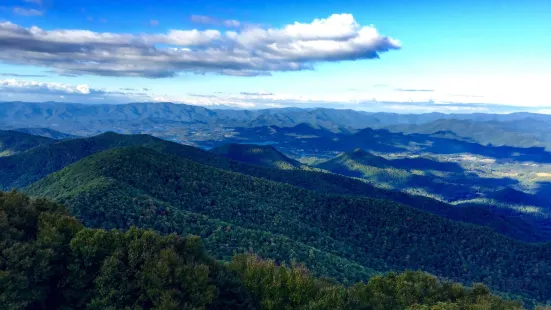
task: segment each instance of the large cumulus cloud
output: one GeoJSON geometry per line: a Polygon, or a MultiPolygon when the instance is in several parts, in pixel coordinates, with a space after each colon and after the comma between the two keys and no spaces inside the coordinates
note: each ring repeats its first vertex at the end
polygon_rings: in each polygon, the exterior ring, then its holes
{"type": "Polygon", "coordinates": [[[48,67],[62,74],[87,74],[109,76],[138,76],[154,78],[174,76],[182,72],[205,73],[213,73],[244,76],[267,75],[275,71],[290,71],[310,69],[317,63],[378,58],[380,53],[400,48],[399,41],[380,35],[373,26],[360,26],[350,14],[336,14],[324,19],[317,19],[309,23],[295,23],[279,28],[245,28],[239,31],[199,30],[171,30],[165,33],[151,34],[102,33],[85,30],[45,30],[38,27],[25,28],[9,22],[0,23],[0,62],[48,67]]]}

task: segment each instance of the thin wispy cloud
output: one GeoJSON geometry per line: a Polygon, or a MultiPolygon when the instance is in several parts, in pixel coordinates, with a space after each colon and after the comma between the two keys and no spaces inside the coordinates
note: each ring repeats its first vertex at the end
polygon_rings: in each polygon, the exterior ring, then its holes
{"type": "Polygon", "coordinates": [[[239,94],[246,96],[271,96],[275,94],[268,92],[267,92],[242,92],[239,94]]]}
{"type": "Polygon", "coordinates": [[[9,73],[0,73],[0,76],[7,77],[24,77],[33,78],[42,77],[46,77],[49,75],[33,74],[27,74],[9,73]]]}
{"type": "Polygon", "coordinates": [[[434,90],[432,89],[413,89],[401,88],[397,88],[396,91],[403,92],[434,92],[434,90]]]}
{"type": "Polygon", "coordinates": [[[40,5],[44,4],[43,3],[43,1],[41,0],[23,0],[23,2],[35,4],[40,5]]]}
{"type": "Polygon", "coordinates": [[[190,20],[194,23],[206,25],[221,26],[223,26],[229,28],[237,28],[241,26],[241,22],[231,19],[219,19],[211,16],[199,15],[190,15],[190,20]]]}
{"type": "Polygon", "coordinates": [[[149,23],[151,26],[155,26],[154,27],[159,25],[159,21],[157,20],[150,20],[149,23]]]}
{"type": "Polygon", "coordinates": [[[19,7],[14,7],[12,10],[14,14],[22,16],[41,16],[45,13],[44,12],[36,9],[31,9],[19,7]]]}

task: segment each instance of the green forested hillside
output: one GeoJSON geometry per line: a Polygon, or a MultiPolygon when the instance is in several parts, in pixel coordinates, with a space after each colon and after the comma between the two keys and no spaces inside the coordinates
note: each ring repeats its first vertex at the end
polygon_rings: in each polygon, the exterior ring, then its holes
{"type": "MultiPolygon", "coordinates": [[[[167,141],[146,135],[122,135],[111,132],[88,138],[82,138],[58,142],[9,157],[0,158],[0,188],[9,189],[14,188],[21,188],[89,155],[108,149],[124,146],[142,146],[154,149],[161,152],[196,161],[210,166],[296,186],[325,193],[353,195],[392,200],[409,206],[427,211],[448,218],[490,227],[496,231],[518,239],[532,242],[539,241],[551,240],[551,235],[547,230],[542,230],[521,218],[511,218],[505,217],[484,205],[465,208],[457,208],[433,199],[377,188],[365,182],[358,180],[334,174],[315,171],[307,168],[286,170],[257,165],[267,161],[257,160],[251,155],[248,159],[258,164],[252,165],[243,162],[239,162],[193,147],[167,141]]],[[[435,167],[439,169],[451,169],[448,167],[435,167]]],[[[413,165],[408,162],[408,166],[413,165]]]]}
{"type": "Polygon", "coordinates": [[[297,168],[302,165],[297,161],[287,157],[271,146],[267,145],[263,146],[250,144],[228,144],[212,149],[211,152],[234,160],[259,165],[282,169],[288,169],[297,168]]]}
{"type": "Polygon", "coordinates": [[[26,189],[30,194],[51,197],[61,202],[87,226],[107,228],[127,228],[131,226],[150,228],[166,233],[195,234],[204,238],[207,250],[216,257],[228,259],[236,252],[252,252],[281,262],[295,260],[305,263],[315,274],[331,276],[347,283],[371,275],[370,268],[379,271],[419,269],[465,283],[482,282],[499,291],[544,300],[551,300],[551,282],[547,281],[551,269],[549,244],[526,244],[493,232],[486,228],[458,223],[388,201],[346,196],[329,195],[209,167],[187,160],[162,154],[146,148],[122,148],[96,154],[47,177],[26,189]]]}
{"type": "MultiPolygon", "coordinates": [[[[0,189],[21,188],[34,182],[53,172],[57,171],[68,165],[77,161],[89,155],[112,148],[127,146],[142,146],[155,148],[161,150],[165,148],[175,147],[176,143],[169,143],[163,140],[147,135],[121,135],[111,132],[109,132],[93,137],[67,140],[36,148],[29,151],[12,156],[0,158],[0,189]]],[[[193,150],[202,153],[207,153],[190,147],[186,150],[186,154],[192,154],[193,150]]]]}
{"type": "Polygon", "coordinates": [[[422,272],[409,272],[374,277],[368,282],[346,287],[327,280],[312,277],[306,269],[299,265],[284,266],[249,255],[235,256],[230,263],[221,263],[206,255],[198,237],[162,236],[155,232],[133,228],[127,231],[93,229],[85,228],[58,205],[45,200],[31,200],[18,192],[0,193],[0,308],[8,310],[39,309],[197,309],[265,309],[390,310],[415,309],[493,309],[506,310],[521,309],[520,304],[494,297],[484,285],[476,284],[471,288],[438,279],[422,272]]]}
{"type": "Polygon", "coordinates": [[[12,155],[32,149],[38,147],[50,144],[54,142],[54,140],[44,137],[36,136],[16,131],[10,130],[0,130],[0,157],[8,156],[12,155]]]}
{"type": "Polygon", "coordinates": [[[397,190],[403,190],[425,196],[432,197],[445,201],[452,201],[469,199],[475,197],[480,188],[493,188],[497,186],[502,186],[506,184],[498,184],[499,180],[488,178],[481,178],[468,175],[458,164],[449,162],[441,162],[425,158],[407,158],[388,160],[380,156],[374,155],[361,149],[357,149],[350,152],[345,152],[329,160],[317,164],[316,167],[347,176],[363,178],[380,187],[397,190]]]}

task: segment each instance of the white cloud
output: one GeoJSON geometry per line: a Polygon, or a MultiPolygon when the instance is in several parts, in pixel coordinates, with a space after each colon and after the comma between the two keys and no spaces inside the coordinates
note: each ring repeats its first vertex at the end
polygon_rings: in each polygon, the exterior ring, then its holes
{"type": "Polygon", "coordinates": [[[24,101],[42,101],[55,100],[61,98],[78,102],[87,102],[95,100],[106,99],[114,103],[138,101],[148,101],[152,99],[144,92],[136,91],[110,91],[92,88],[85,84],[74,85],[54,82],[44,82],[13,79],[0,80],[0,98],[5,96],[24,101]]]}
{"type": "Polygon", "coordinates": [[[5,92],[24,92],[28,93],[37,92],[42,92],[72,94],[89,94],[90,92],[88,85],[82,84],[84,85],[71,86],[73,85],[51,82],[46,82],[28,81],[12,79],[7,79],[3,80],[0,80],[0,91],[5,92]]]}
{"type": "MultiPolygon", "coordinates": [[[[267,75],[275,71],[291,71],[312,69],[316,63],[379,58],[380,53],[400,48],[399,42],[391,38],[380,35],[373,26],[360,26],[350,14],[337,14],[324,19],[317,19],[308,24],[296,23],[279,28],[246,28],[239,31],[200,30],[194,29],[188,30],[172,29],[165,33],[143,34],[96,32],[78,29],[68,29],[46,30],[35,26],[27,28],[8,22],[0,23],[0,60],[7,63],[49,67],[65,74],[88,74],[110,76],[124,76],[167,77],[176,75],[181,72],[206,73],[247,76],[267,75]]],[[[205,17],[195,19],[206,21],[205,17]]]]}
{"type": "MultiPolygon", "coordinates": [[[[180,94],[176,93],[168,94],[161,94],[149,88],[118,88],[114,90],[97,89],[85,84],[76,85],[52,82],[43,82],[13,79],[0,80],[0,98],[10,98],[10,100],[31,101],[53,101],[62,99],[68,102],[92,103],[96,102],[119,103],[156,101],[189,104],[214,108],[232,108],[247,109],[293,107],[312,108],[316,107],[341,108],[369,111],[391,111],[403,113],[448,112],[467,113],[475,112],[498,113],[525,111],[551,114],[551,104],[544,106],[530,106],[508,105],[486,102],[481,97],[481,102],[445,100],[450,98],[454,99],[471,98],[472,96],[457,97],[457,95],[448,95],[437,89],[429,93],[432,98],[425,92],[403,92],[389,87],[388,92],[362,91],[351,91],[336,93],[327,93],[307,94],[272,92],[263,90],[254,92],[248,91],[229,93],[214,92],[207,94],[196,93],[180,94]],[[410,94],[418,97],[406,97],[410,94]]],[[[410,86],[406,89],[416,89],[410,86]]]]}

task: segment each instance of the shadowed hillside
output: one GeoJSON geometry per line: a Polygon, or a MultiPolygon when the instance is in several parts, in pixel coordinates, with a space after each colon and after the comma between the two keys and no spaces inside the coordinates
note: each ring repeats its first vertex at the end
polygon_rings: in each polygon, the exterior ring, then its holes
{"type": "Polygon", "coordinates": [[[107,149],[123,146],[144,146],[166,154],[170,154],[202,163],[214,167],[241,173],[324,193],[330,193],[360,196],[390,200],[433,213],[450,219],[474,223],[490,227],[496,231],[518,239],[533,242],[550,240],[551,236],[549,232],[540,229],[538,225],[529,225],[525,219],[516,217],[511,219],[501,214],[499,210],[491,210],[485,205],[477,206],[477,212],[452,206],[433,199],[378,188],[363,181],[339,175],[312,170],[304,166],[300,169],[285,170],[257,165],[262,161],[256,160],[256,165],[235,161],[200,149],[163,140],[145,135],[121,135],[113,133],[107,133],[98,136],[58,142],[49,146],[14,156],[0,159],[0,184],[4,184],[5,188],[22,187],[51,173],[59,170],[89,155],[107,149]],[[484,213],[484,217],[478,218],[478,213],[484,213]]]}
{"type": "Polygon", "coordinates": [[[37,136],[29,134],[11,130],[0,130],[0,157],[13,155],[35,148],[42,146],[48,145],[54,142],[54,140],[45,137],[37,136]]]}
{"type": "Polygon", "coordinates": [[[212,149],[211,152],[234,160],[243,162],[281,169],[287,169],[298,168],[302,165],[298,161],[291,159],[281,153],[272,146],[264,146],[245,144],[228,144],[212,149]]]}

